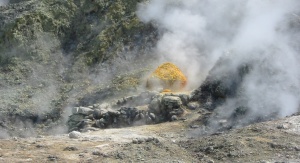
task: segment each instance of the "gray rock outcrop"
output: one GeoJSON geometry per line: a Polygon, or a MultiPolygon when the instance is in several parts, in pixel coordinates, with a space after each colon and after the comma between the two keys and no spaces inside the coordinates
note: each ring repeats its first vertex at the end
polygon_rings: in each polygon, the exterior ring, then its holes
{"type": "Polygon", "coordinates": [[[137,96],[132,96],[123,98],[110,103],[95,104],[89,107],[74,107],[67,123],[70,131],[78,130],[81,131],[85,131],[90,128],[110,128],[123,127],[137,125],[151,124],[177,120],[184,112],[186,105],[183,105],[188,103],[188,95],[178,94],[163,94],[151,92],[144,92],[137,96]],[[186,99],[183,104],[182,99],[186,99]]]}
{"type": "Polygon", "coordinates": [[[175,120],[175,119],[171,117],[177,116],[180,116],[184,111],[182,102],[180,98],[181,97],[167,95],[162,98],[162,115],[169,120],[175,120]]]}

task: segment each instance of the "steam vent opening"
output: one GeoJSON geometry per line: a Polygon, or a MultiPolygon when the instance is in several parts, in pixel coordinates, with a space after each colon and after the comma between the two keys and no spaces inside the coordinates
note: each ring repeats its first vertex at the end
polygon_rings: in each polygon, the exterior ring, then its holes
{"type": "Polygon", "coordinates": [[[175,64],[168,62],[166,62],[159,66],[147,79],[146,85],[147,89],[152,90],[156,90],[160,91],[165,92],[183,91],[187,83],[187,79],[185,75],[182,72],[175,64]]]}

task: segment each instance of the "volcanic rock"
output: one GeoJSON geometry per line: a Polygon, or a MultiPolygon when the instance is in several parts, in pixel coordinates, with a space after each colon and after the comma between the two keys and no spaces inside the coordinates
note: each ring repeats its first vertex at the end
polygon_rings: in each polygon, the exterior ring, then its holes
{"type": "Polygon", "coordinates": [[[73,107],[72,113],[75,114],[89,115],[93,113],[94,112],[93,109],[92,109],[88,107],[75,107],[74,109],[73,107]]]}
{"type": "Polygon", "coordinates": [[[171,121],[175,121],[179,119],[178,118],[176,115],[172,115],[171,120],[171,121]]]}
{"type": "Polygon", "coordinates": [[[81,133],[77,131],[73,131],[69,133],[69,138],[73,139],[77,139],[81,137],[81,133]]]}
{"type": "Polygon", "coordinates": [[[199,103],[197,102],[191,102],[187,104],[187,107],[192,110],[194,110],[200,107],[199,103]]]}
{"type": "Polygon", "coordinates": [[[164,96],[160,95],[156,95],[156,97],[155,95],[149,105],[149,111],[155,113],[155,114],[159,114],[161,113],[161,109],[162,105],[161,107],[162,97],[164,96]]]}
{"type": "Polygon", "coordinates": [[[162,110],[163,114],[167,119],[171,120],[173,115],[180,116],[184,111],[181,100],[179,97],[173,96],[164,96],[162,100],[162,110]]]}
{"type": "Polygon", "coordinates": [[[213,110],[224,103],[228,98],[232,98],[236,97],[241,89],[241,84],[246,75],[251,71],[251,64],[242,64],[235,69],[230,69],[222,73],[219,73],[221,68],[227,66],[229,67],[231,63],[229,58],[224,57],[219,59],[219,60],[215,65],[204,82],[197,89],[192,92],[190,101],[197,101],[205,108],[209,110],[213,110]]]}
{"type": "Polygon", "coordinates": [[[159,123],[169,121],[174,121],[178,119],[184,112],[184,107],[180,97],[185,97],[184,99],[188,100],[188,95],[178,94],[165,94],[165,95],[157,93],[156,95],[151,93],[143,93],[138,96],[135,96],[123,98],[122,99],[127,102],[122,102],[121,103],[119,99],[115,104],[114,102],[94,105],[96,109],[92,109],[85,107],[75,107],[73,113],[69,118],[68,123],[69,131],[77,130],[81,131],[85,131],[89,128],[94,127],[100,128],[117,127],[123,127],[135,125],[159,123]],[[145,97],[145,96],[152,99],[152,100],[143,101],[143,102],[136,103],[135,100],[145,97]],[[142,104],[142,106],[132,107],[138,104],[142,104]],[[89,116],[85,116],[86,114],[90,114],[89,116]]]}
{"type": "Polygon", "coordinates": [[[182,104],[182,102],[180,98],[175,96],[164,96],[162,100],[162,105],[168,109],[179,108],[182,104]]]}

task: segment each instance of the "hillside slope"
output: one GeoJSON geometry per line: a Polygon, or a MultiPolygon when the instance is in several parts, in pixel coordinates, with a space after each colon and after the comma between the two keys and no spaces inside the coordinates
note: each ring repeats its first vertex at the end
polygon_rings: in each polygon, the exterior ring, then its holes
{"type": "Polygon", "coordinates": [[[142,83],[142,78],[147,71],[147,67],[153,58],[147,54],[151,52],[151,48],[157,38],[157,31],[150,25],[146,25],[139,21],[135,13],[138,1],[104,0],[93,1],[87,0],[74,0],[62,1],[58,0],[42,1],[35,0],[17,1],[11,0],[8,4],[0,7],[0,96],[0,114],[3,132],[9,135],[15,135],[25,136],[37,133],[30,129],[37,127],[46,130],[57,124],[63,124],[72,107],[79,104],[86,105],[105,100],[114,96],[125,95],[133,90],[137,91],[142,83]],[[27,133],[18,133],[18,128],[30,128],[27,133]]]}

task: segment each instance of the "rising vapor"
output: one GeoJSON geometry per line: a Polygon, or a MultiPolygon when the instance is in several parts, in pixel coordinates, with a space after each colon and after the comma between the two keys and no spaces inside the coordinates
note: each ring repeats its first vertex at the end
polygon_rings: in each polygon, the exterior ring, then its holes
{"type": "Polygon", "coordinates": [[[217,0],[192,0],[188,1],[172,0],[150,0],[149,2],[140,4],[137,12],[140,19],[146,23],[151,23],[159,29],[162,35],[156,46],[156,53],[160,55],[161,62],[168,61],[174,62],[184,69],[190,82],[188,87],[193,88],[198,87],[205,79],[212,68],[220,58],[226,58],[231,62],[218,70],[214,75],[218,76],[243,64],[251,63],[252,69],[243,81],[241,85],[242,91],[237,98],[229,99],[220,108],[227,108],[226,112],[231,112],[242,103],[251,110],[248,114],[254,116],[264,114],[268,115],[275,111],[281,116],[289,115],[296,112],[299,107],[300,91],[300,60],[299,56],[300,48],[299,44],[300,38],[300,21],[299,12],[300,2],[296,0],[248,0],[244,1],[236,0],[229,0],[221,2],[217,0]]]}
{"type": "Polygon", "coordinates": [[[0,6],[3,6],[8,4],[9,0],[0,0],[0,6]]]}

